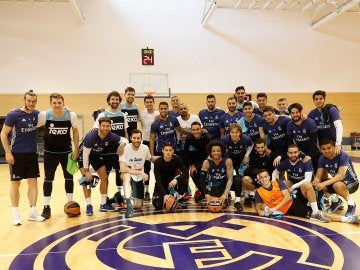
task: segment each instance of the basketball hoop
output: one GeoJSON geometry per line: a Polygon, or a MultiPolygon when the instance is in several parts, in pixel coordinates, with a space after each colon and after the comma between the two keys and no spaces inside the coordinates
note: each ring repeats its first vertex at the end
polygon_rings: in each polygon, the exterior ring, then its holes
{"type": "Polygon", "coordinates": [[[144,94],[147,96],[154,96],[156,93],[156,91],[148,90],[149,91],[144,91],[144,94]]]}

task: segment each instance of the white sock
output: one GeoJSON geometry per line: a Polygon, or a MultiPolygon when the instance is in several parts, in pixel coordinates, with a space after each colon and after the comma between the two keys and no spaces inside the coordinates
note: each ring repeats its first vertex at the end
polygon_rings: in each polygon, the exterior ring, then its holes
{"type": "Polygon", "coordinates": [[[107,194],[101,194],[101,202],[102,206],[104,204],[106,204],[107,198],[107,194]]]}
{"type": "Polygon", "coordinates": [[[354,202],[352,198],[350,198],[347,202],[347,204],[353,206],[354,204],[354,202]]]}
{"type": "Polygon", "coordinates": [[[15,215],[19,215],[19,207],[12,207],[13,211],[14,216],[15,215]]]}
{"type": "Polygon", "coordinates": [[[240,197],[235,197],[235,199],[234,203],[239,202],[240,202],[240,197]]]}
{"type": "Polygon", "coordinates": [[[145,192],[149,192],[149,185],[145,185],[145,192]]]}
{"type": "Polygon", "coordinates": [[[253,191],[249,191],[249,195],[251,196],[255,196],[255,192],[253,191]]]}
{"type": "Polygon", "coordinates": [[[341,222],[345,223],[349,223],[351,221],[351,217],[347,217],[343,216],[341,218],[341,222]]]}
{"type": "Polygon", "coordinates": [[[91,205],[92,204],[91,201],[91,197],[87,197],[89,198],[85,198],[85,199],[87,205],[91,205]]]}
{"type": "Polygon", "coordinates": [[[118,186],[118,191],[120,192],[121,196],[124,196],[124,190],[123,186],[118,186]]]}
{"type": "Polygon", "coordinates": [[[51,197],[49,196],[44,196],[44,205],[49,206],[50,205],[50,201],[51,197]]]}
{"type": "Polygon", "coordinates": [[[314,214],[318,212],[319,210],[317,204],[317,202],[313,202],[311,203],[310,204],[310,205],[312,209],[312,213],[314,213],[314,214]]]}
{"type": "Polygon", "coordinates": [[[250,197],[249,196],[250,191],[248,190],[243,190],[244,197],[246,198],[250,197]]]}
{"type": "Polygon", "coordinates": [[[36,208],[37,207],[34,206],[30,207],[29,215],[30,214],[31,215],[36,213],[36,208]]]}
{"type": "Polygon", "coordinates": [[[66,193],[66,197],[68,202],[73,200],[73,193],[66,193]]]}
{"type": "Polygon", "coordinates": [[[331,196],[331,201],[334,202],[338,202],[339,200],[339,198],[337,194],[333,194],[335,195],[331,196]]]}

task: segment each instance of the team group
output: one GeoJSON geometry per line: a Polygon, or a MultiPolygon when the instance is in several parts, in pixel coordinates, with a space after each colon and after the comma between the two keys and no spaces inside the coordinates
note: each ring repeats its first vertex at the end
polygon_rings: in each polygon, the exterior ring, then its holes
{"type": "Polygon", "coordinates": [[[64,176],[67,201],[72,201],[74,184],[72,172],[67,170],[69,159],[77,160],[83,178],[78,181],[83,185],[87,215],[93,215],[94,210],[91,199],[91,189],[99,182],[101,198],[100,211],[105,212],[126,209],[124,217],[132,217],[135,209],[142,208],[144,200],[152,203],[156,210],[163,209],[169,199],[175,197],[177,207],[187,208],[190,199],[189,178],[193,179],[196,189],[194,197],[196,203],[210,205],[215,201],[226,207],[232,203],[231,191],[235,192],[234,207],[242,212],[241,194],[245,195],[243,205],[251,208],[254,202],[258,215],[280,219],[285,214],[308,218],[322,222],[334,221],[359,224],[360,218],[355,214],[356,206],[351,196],[359,187],[358,178],[347,153],[341,150],[343,128],[339,111],[335,105],[325,103],[326,92],[319,90],[313,93],[314,108],[308,115],[304,115],[302,105],[296,102],[288,106],[286,98],[279,99],[276,108],[267,105],[267,94],[257,93],[256,102],[247,100],[244,86],[235,88],[235,94],[227,99],[227,112],[216,107],[216,97],[211,94],[206,96],[207,108],[200,111],[198,115],[190,114],[187,104],[181,103],[176,95],[171,97],[171,111],[168,102],[161,101],[156,111],[154,97],[150,95],[144,97],[144,110],[140,111],[135,103],[135,89],[131,87],[125,88],[125,101],[116,90],[106,96],[108,106],[92,113],[95,120],[93,129],[86,134],[80,144],[76,113],[65,108],[64,97],[56,92],[50,95],[50,109],[42,112],[35,110],[37,95],[31,90],[24,94],[24,106],[8,113],[0,136],[10,168],[11,183],[10,194],[13,211],[12,225],[20,225],[19,202],[20,179],[28,179],[28,195],[30,204],[29,221],[43,221],[51,217],[50,201],[56,168],[61,165],[64,176]],[[36,138],[37,127],[45,126],[44,145],[44,166],[45,176],[43,184],[44,206],[41,216],[36,210],[37,190],[37,179],[39,172],[36,138]],[[108,175],[114,170],[118,193],[112,199],[108,198],[108,175]],[[149,181],[151,162],[154,163],[155,187],[150,201],[149,181]],[[333,213],[344,208],[343,198],[347,204],[347,210],[344,216],[333,213]],[[141,122],[141,130],[136,126],[141,122]],[[330,205],[325,211],[325,203],[330,205]]]}

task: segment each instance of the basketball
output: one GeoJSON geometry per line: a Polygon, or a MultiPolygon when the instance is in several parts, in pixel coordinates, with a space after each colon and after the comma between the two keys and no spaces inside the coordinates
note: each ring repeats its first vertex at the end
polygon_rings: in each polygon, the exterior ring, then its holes
{"type": "Polygon", "coordinates": [[[165,207],[166,212],[175,212],[178,207],[178,203],[175,197],[171,195],[170,195],[167,200],[166,200],[164,204],[164,209],[165,207]]]}
{"type": "Polygon", "coordinates": [[[79,216],[81,212],[80,211],[80,206],[77,202],[73,201],[68,201],[64,206],[64,212],[67,216],[72,217],[79,216]]]}
{"type": "Polygon", "coordinates": [[[215,213],[219,212],[223,209],[223,205],[221,201],[221,198],[215,197],[211,197],[209,202],[208,204],[208,208],[210,211],[211,212],[215,213]]]}

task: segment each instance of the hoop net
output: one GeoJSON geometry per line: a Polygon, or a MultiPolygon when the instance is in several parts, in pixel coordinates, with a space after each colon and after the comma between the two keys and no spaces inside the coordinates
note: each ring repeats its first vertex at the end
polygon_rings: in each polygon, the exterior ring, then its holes
{"type": "Polygon", "coordinates": [[[146,96],[151,95],[149,96],[154,96],[156,93],[156,91],[150,90],[146,91],[144,91],[144,93],[146,96]]]}

